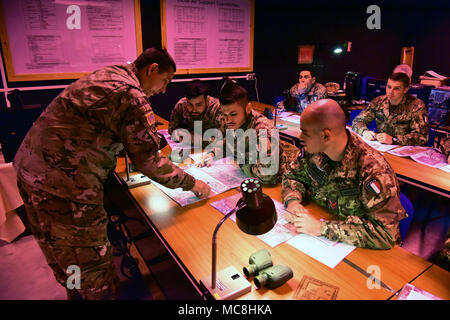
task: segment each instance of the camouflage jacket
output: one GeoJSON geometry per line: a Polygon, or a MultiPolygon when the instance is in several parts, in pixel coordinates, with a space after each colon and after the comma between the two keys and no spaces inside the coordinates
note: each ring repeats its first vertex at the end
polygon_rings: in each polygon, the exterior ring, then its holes
{"type": "MultiPolygon", "coordinates": [[[[271,131],[274,127],[270,120],[263,115],[253,110],[246,121],[237,131],[230,130],[226,130],[225,125],[225,121],[221,117],[221,129],[224,139],[224,143],[222,151],[222,156],[232,153],[237,160],[242,171],[249,177],[256,177],[264,184],[274,185],[281,180],[282,173],[286,167],[287,159],[291,159],[293,154],[299,150],[296,147],[283,141],[280,141],[279,136],[272,136],[271,131]],[[256,140],[256,142],[248,140],[242,133],[247,131],[249,137],[251,130],[248,129],[254,129],[256,140]],[[259,156],[265,153],[270,160],[266,163],[261,162],[259,156]],[[227,131],[233,134],[227,138],[227,131]],[[245,148],[238,148],[239,144],[245,148]]],[[[215,148],[216,158],[219,157],[215,148]]]]}
{"type": "Polygon", "coordinates": [[[138,169],[147,176],[170,188],[181,187],[185,190],[191,190],[196,180],[158,153],[160,139],[155,128],[155,118],[148,98],[142,90],[135,69],[133,65],[118,65],[100,69],[78,80],[70,85],[57,97],[50,104],[30,129],[15,157],[14,164],[20,179],[32,187],[75,202],[97,204],[103,204],[103,184],[115,168],[118,153],[124,148],[138,169]]]}
{"type": "Polygon", "coordinates": [[[386,133],[392,136],[396,136],[398,140],[398,145],[427,145],[429,134],[429,126],[428,122],[427,109],[424,103],[419,99],[411,95],[407,94],[398,106],[391,106],[386,95],[379,96],[374,99],[365,110],[364,110],[353,120],[352,127],[354,131],[361,135],[370,123],[375,119],[377,127],[379,133],[386,133]]]}
{"type": "Polygon", "coordinates": [[[199,118],[194,118],[188,110],[187,105],[187,101],[186,97],[180,99],[177,103],[172,111],[170,118],[169,126],[168,130],[169,134],[172,134],[173,130],[180,128],[186,129],[190,132],[194,132],[194,121],[202,120],[202,133],[211,128],[219,128],[220,124],[218,117],[220,117],[221,111],[220,104],[218,99],[207,95],[206,106],[205,110],[199,118]]]}
{"type": "Polygon", "coordinates": [[[450,154],[450,136],[449,136],[447,137],[446,137],[442,143],[443,153],[448,157],[450,154]]]}
{"type": "Polygon", "coordinates": [[[309,91],[304,93],[300,95],[298,92],[299,82],[290,88],[290,94],[297,99],[297,105],[295,109],[296,112],[301,113],[307,106],[315,101],[326,98],[328,96],[326,87],[321,84],[316,82],[309,91]]]}
{"type": "Polygon", "coordinates": [[[337,221],[324,221],[321,226],[321,235],[335,241],[339,241],[360,247],[376,249],[389,249],[401,240],[397,223],[407,215],[400,202],[400,189],[394,172],[382,155],[365,143],[355,134],[347,131],[349,138],[342,161],[336,163],[323,153],[300,155],[298,159],[292,163],[290,171],[284,175],[282,183],[282,196],[285,207],[292,200],[312,200],[321,206],[329,209],[338,219],[337,221]]]}

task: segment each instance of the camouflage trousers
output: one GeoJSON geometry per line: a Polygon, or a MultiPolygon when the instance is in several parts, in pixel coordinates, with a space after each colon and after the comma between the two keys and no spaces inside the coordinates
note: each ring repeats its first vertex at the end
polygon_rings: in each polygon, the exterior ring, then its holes
{"type": "Polygon", "coordinates": [[[115,271],[112,258],[112,248],[107,236],[107,217],[104,208],[100,205],[79,203],[57,197],[41,190],[33,189],[21,181],[18,176],[18,187],[26,209],[31,229],[56,279],[67,291],[68,299],[116,299],[120,281],[115,271]],[[74,265],[79,271],[78,282],[68,280],[73,274],[74,265]]]}

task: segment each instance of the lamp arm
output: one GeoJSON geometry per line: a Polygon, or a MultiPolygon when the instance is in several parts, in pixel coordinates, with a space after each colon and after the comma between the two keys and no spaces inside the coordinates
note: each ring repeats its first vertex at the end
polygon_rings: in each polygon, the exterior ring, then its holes
{"type": "Polygon", "coordinates": [[[216,227],[213,233],[212,244],[212,275],[211,288],[215,290],[216,284],[216,269],[217,251],[217,247],[216,238],[218,231],[221,226],[225,221],[227,219],[233,214],[237,212],[239,210],[246,206],[245,202],[240,203],[242,204],[235,205],[237,206],[233,209],[223,217],[216,227]]]}
{"type": "Polygon", "coordinates": [[[130,169],[129,165],[128,156],[126,152],[125,153],[125,160],[126,170],[127,180],[125,181],[129,181],[130,179],[130,169]]]}

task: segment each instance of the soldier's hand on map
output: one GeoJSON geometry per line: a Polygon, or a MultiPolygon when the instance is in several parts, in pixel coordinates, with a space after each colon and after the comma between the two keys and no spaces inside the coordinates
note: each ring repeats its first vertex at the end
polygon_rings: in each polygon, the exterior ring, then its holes
{"type": "Polygon", "coordinates": [[[287,207],[286,210],[292,214],[285,214],[285,218],[287,219],[289,223],[294,223],[294,221],[295,217],[299,215],[299,214],[308,213],[308,210],[302,206],[300,201],[296,200],[293,200],[289,202],[287,207]]]}
{"type": "Polygon", "coordinates": [[[209,185],[202,181],[197,179],[194,186],[191,190],[197,197],[203,199],[208,197],[211,190],[209,185]]]}
{"type": "Polygon", "coordinates": [[[375,134],[374,132],[369,130],[365,130],[362,135],[364,139],[372,141],[373,140],[375,140],[375,134]]]}
{"type": "Polygon", "coordinates": [[[376,135],[376,139],[381,143],[386,144],[392,144],[392,136],[391,136],[386,133],[381,133],[376,135]]]}
{"type": "Polygon", "coordinates": [[[195,162],[195,166],[200,167],[210,167],[214,159],[214,154],[211,152],[207,153],[206,152],[196,164],[195,162]]]}

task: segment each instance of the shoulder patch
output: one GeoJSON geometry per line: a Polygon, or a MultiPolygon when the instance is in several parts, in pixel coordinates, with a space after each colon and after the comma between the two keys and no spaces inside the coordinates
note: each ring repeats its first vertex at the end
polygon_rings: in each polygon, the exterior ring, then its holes
{"type": "Polygon", "coordinates": [[[154,112],[152,111],[150,111],[145,114],[145,116],[146,120],[149,126],[151,126],[155,123],[155,119],[154,112]]]}
{"type": "Polygon", "coordinates": [[[376,179],[371,179],[366,185],[366,187],[368,190],[369,191],[376,194],[380,194],[381,192],[381,186],[380,182],[376,179]]]}

